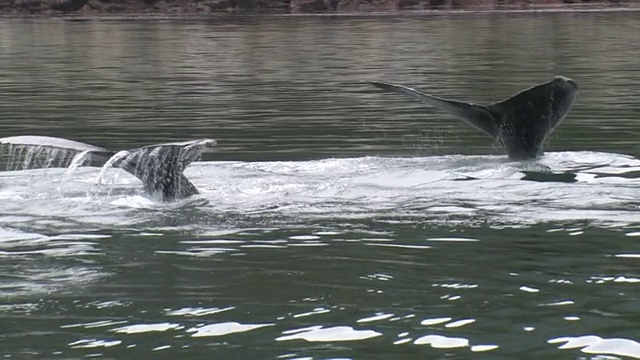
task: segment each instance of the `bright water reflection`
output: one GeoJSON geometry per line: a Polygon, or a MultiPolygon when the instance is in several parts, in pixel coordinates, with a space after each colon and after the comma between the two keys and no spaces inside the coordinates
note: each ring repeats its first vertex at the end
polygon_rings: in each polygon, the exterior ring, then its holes
{"type": "Polygon", "coordinates": [[[145,198],[139,180],[121,171],[86,168],[0,172],[0,351],[8,358],[66,358],[75,357],[164,358],[188,357],[310,359],[345,358],[542,358],[596,356],[640,358],[637,330],[640,239],[639,135],[637,14],[587,14],[414,18],[274,18],[130,23],[124,22],[8,21],[0,25],[0,99],[2,136],[30,133],[71,138],[111,148],[131,148],[151,143],[207,137],[219,139],[220,149],[185,172],[203,193],[186,201],[164,204],[145,198]],[[549,153],[534,162],[510,162],[481,134],[441,114],[371,88],[364,82],[377,79],[408,83],[436,93],[481,102],[495,101],[559,73],[575,78],[582,86],[575,108],[549,144],[549,153]]]}

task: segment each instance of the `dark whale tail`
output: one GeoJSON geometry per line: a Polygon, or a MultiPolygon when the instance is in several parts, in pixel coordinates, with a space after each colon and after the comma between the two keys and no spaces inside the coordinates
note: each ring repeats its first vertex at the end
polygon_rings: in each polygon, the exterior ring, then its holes
{"type": "Polygon", "coordinates": [[[196,186],[182,173],[189,164],[200,157],[202,153],[216,145],[216,140],[202,139],[191,141],[151,145],[127,151],[125,155],[114,162],[114,166],[119,167],[132,174],[142,181],[146,192],[167,201],[186,198],[199,193],[196,186]]]}
{"type": "Polygon", "coordinates": [[[505,149],[511,159],[529,159],[541,155],[544,151],[544,142],[560,123],[569,111],[574,100],[578,89],[577,83],[570,79],[559,76],[548,82],[527,89],[503,101],[487,106],[445,99],[427,94],[406,86],[377,82],[372,82],[373,85],[384,90],[407,95],[447,112],[481,130],[497,140],[505,149]]]}
{"type": "Polygon", "coordinates": [[[82,156],[83,164],[91,166],[103,166],[109,161],[113,167],[120,168],[135,176],[142,181],[145,191],[151,195],[159,197],[164,201],[168,201],[185,198],[197,194],[198,190],[185,176],[183,172],[187,166],[216,144],[215,140],[207,139],[150,145],[117,153],[106,149],[87,144],[65,139],[40,136],[15,136],[17,137],[0,138],[0,168],[7,170],[18,170],[54,167],[69,167],[77,156],[82,156]]]}

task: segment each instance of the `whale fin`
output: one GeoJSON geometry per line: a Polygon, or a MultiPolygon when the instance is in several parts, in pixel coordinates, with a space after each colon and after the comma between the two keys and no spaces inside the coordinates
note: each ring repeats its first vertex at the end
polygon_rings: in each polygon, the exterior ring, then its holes
{"type": "Polygon", "coordinates": [[[577,94],[578,86],[576,82],[565,77],[557,76],[553,80],[528,88],[505,100],[493,104],[487,107],[500,119],[499,131],[497,139],[504,147],[511,158],[516,159],[527,159],[536,157],[544,152],[544,143],[546,139],[559,125],[570,110],[577,94]]]}
{"type": "Polygon", "coordinates": [[[497,134],[498,124],[496,117],[490,109],[484,106],[463,102],[445,99],[424,93],[415,89],[401,85],[378,82],[371,82],[371,84],[379,88],[390,92],[394,92],[409,96],[449,113],[455,117],[466,122],[495,138],[497,134]]]}
{"type": "Polygon", "coordinates": [[[128,154],[114,162],[113,166],[121,168],[140,179],[143,183],[145,191],[149,194],[167,201],[186,198],[199,193],[196,186],[182,173],[190,163],[199,158],[204,151],[216,145],[215,140],[206,139],[183,142],[151,145],[135,149],[128,150],[128,154]]]}
{"type": "Polygon", "coordinates": [[[576,82],[566,77],[558,76],[552,80],[529,88],[503,101],[487,106],[483,106],[439,98],[405,86],[376,82],[372,82],[373,85],[382,89],[407,95],[445,111],[485,132],[491,136],[503,146],[510,158],[519,160],[535,158],[544,152],[544,143],[546,139],[562,121],[569,111],[577,94],[578,86],[576,82]]]}
{"type": "MultiPolygon", "coordinates": [[[[206,139],[189,141],[150,145],[130,150],[113,162],[112,167],[121,168],[141,180],[145,190],[148,194],[158,197],[165,201],[185,198],[197,194],[198,190],[186,177],[183,173],[184,169],[192,162],[200,157],[202,153],[216,144],[216,140],[206,139]]],[[[75,156],[84,152],[84,165],[102,167],[117,153],[106,149],[87,144],[65,139],[41,136],[15,136],[17,137],[0,138],[0,168],[7,170],[19,170],[56,167],[68,167],[72,162],[75,156]]]]}

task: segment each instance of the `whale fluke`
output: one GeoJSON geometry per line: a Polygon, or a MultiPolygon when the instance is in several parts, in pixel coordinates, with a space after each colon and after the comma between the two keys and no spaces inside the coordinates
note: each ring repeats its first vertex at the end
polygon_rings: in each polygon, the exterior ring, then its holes
{"type": "Polygon", "coordinates": [[[552,80],[526,89],[510,98],[487,106],[445,99],[424,93],[412,88],[400,85],[378,82],[370,83],[381,89],[406,95],[447,112],[481,130],[492,137],[502,145],[510,158],[518,160],[534,158],[544,153],[544,141],[551,134],[564,118],[569,111],[577,94],[578,86],[576,82],[566,77],[558,76],[552,80]]]}
{"type": "Polygon", "coordinates": [[[165,201],[186,198],[199,193],[195,186],[183,173],[186,167],[192,162],[200,157],[203,152],[215,146],[217,141],[208,139],[191,141],[150,145],[132,150],[126,156],[114,162],[113,166],[121,168],[140,179],[143,183],[146,192],[165,201]]]}
{"type": "MultiPolygon", "coordinates": [[[[131,149],[113,161],[112,166],[123,169],[141,180],[147,193],[167,201],[185,198],[197,194],[198,190],[186,177],[183,172],[189,164],[200,157],[202,153],[216,145],[216,141],[211,139],[203,139],[191,141],[157,144],[131,149]]],[[[107,149],[71,140],[42,136],[17,136],[13,137],[0,138],[0,169],[9,170],[21,170],[38,168],[61,167],[66,167],[70,166],[75,156],[83,152],[84,165],[101,167],[109,161],[116,153],[107,149]]]]}

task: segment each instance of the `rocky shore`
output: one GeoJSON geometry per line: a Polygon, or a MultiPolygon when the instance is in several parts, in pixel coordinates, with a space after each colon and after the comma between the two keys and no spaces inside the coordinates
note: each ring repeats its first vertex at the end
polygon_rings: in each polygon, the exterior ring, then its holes
{"type": "Polygon", "coordinates": [[[295,14],[318,13],[355,13],[423,11],[493,11],[554,9],[559,10],[603,9],[618,8],[640,8],[640,1],[632,0],[484,0],[0,0],[0,14],[20,16],[56,16],[75,15],[84,16],[117,15],[180,16],[218,14],[295,14]]]}

